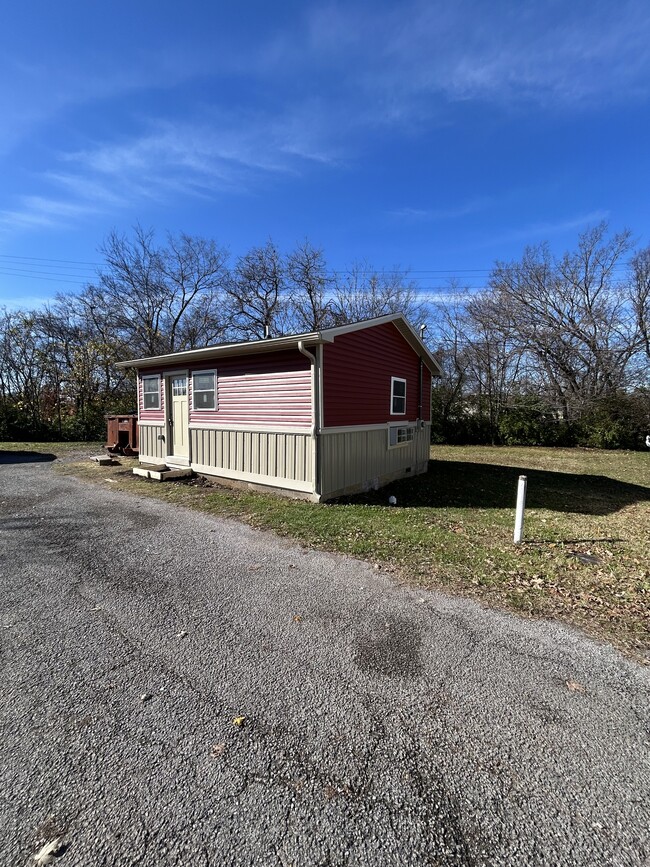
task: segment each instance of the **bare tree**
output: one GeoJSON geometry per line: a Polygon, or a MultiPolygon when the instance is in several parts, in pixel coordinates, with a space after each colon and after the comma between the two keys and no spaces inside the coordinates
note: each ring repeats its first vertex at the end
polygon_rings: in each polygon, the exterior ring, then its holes
{"type": "Polygon", "coordinates": [[[50,354],[37,325],[37,311],[15,311],[9,312],[5,310],[2,314],[0,348],[0,386],[3,398],[3,414],[6,419],[9,413],[19,417],[23,428],[34,433],[39,432],[48,421],[48,405],[52,399],[52,368],[50,354]]]}
{"type": "Polygon", "coordinates": [[[434,414],[432,421],[440,427],[439,435],[444,441],[448,436],[453,421],[463,417],[466,410],[465,402],[468,390],[472,390],[473,374],[468,344],[466,308],[469,298],[469,292],[460,288],[456,282],[452,280],[444,303],[440,302],[436,304],[435,311],[433,339],[436,347],[436,357],[442,369],[442,376],[432,381],[434,414]]]}
{"type": "Polygon", "coordinates": [[[125,352],[131,355],[154,355],[195,347],[217,339],[225,333],[229,324],[223,315],[223,292],[227,277],[227,252],[211,241],[183,234],[178,237],[168,236],[166,246],[156,247],[153,231],[137,226],[131,239],[113,232],[106,239],[101,249],[106,265],[100,270],[98,280],[82,293],[82,299],[96,320],[102,319],[114,335],[119,335],[125,352]]]}
{"type": "Polygon", "coordinates": [[[182,234],[176,238],[169,235],[167,245],[161,252],[162,272],[164,281],[171,291],[166,318],[166,327],[171,347],[187,349],[208,345],[220,341],[230,327],[230,321],[224,314],[225,289],[229,282],[229,274],[227,268],[228,252],[211,240],[182,234]]]}
{"type": "Polygon", "coordinates": [[[624,287],[616,278],[616,270],[630,250],[630,233],[625,231],[608,238],[607,227],[604,223],[580,235],[577,251],[565,253],[559,260],[552,256],[547,245],[527,248],[520,262],[497,263],[490,279],[492,308],[496,311],[499,328],[503,335],[533,357],[540,373],[563,415],[567,419],[578,414],[596,398],[612,394],[627,384],[629,362],[635,351],[636,327],[630,320],[627,294],[624,287]]]}
{"type": "MultiPolygon", "coordinates": [[[[636,254],[632,260],[632,279],[630,288],[631,292],[630,298],[639,334],[640,343],[648,361],[650,361],[650,246],[636,254]]],[[[646,375],[650,379],[650,371],[646,375]]]]}
{"type": "Polygon", "coordinates": [[[286,273],[288,279],[292,326],[298,331],[316,331],[334,324],[331,298],[327,298],[332,280],[328,275],[323,251],[312,246],[307,239],[294,249],[286,258],[286,273]]]}
{"type": "Polygon", "coordinates": [[[520,369],[521,351],[503,330],[500,311],[489,292],[473,293],[452,283],[449,288],[445,302],[438,304],[435,331],[443,374],[441,381],[434,386],[438,412],[442,414],[443,426],[455,416],[469,416],[494,443],[498,440],[500,419],[516,389],[520,369]]]}
{"type": "Polygon", "coordinates": [[[501,308],[490,293],[482,292],[468,299],[465,318],[466,328],[466,343],[465,350],[475,387],[475,396],[481,413],[485,413],[492,442],[496,442],[502,413],[506,410],[511,396],[516,392],[522,357],[525,353],[513,338],[508,328],[504,329],[501,308]]]}
{"type": "Polygon", "coordinates": [[[229,297],[230,312],[233,330],[246,339],[262,338],[282,334],[284,330],[284,318],[286,314],[286,278],[281,256],[270,238],[263,247],[254,247],[238,259],[233,273],[226,290],[229,297]]]}
{"type": "Polygon", "coordinates": [[[426,318],[426,311],[418,296],[417,284],[407,278],[407,273],[397,270],[378,272],[365,262],[355,263],[344,275],[337,275],[333,292],[332,309],[336,323],[340,324],[378,317],[393,313],[402,313],[415,326],[426,318]]]}

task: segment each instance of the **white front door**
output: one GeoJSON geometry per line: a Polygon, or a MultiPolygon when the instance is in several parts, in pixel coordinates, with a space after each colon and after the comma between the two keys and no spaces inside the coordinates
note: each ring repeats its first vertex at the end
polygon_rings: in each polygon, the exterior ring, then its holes
{"type": "Polygon", "coordinates": [[[170,376],[169,389],[169,397],[170,415],[169,420],[171,445],[172,445],[171,453],[174,457],[189,458],[188,402],[188,380],[186,374],[176,374],[170,376]]]}

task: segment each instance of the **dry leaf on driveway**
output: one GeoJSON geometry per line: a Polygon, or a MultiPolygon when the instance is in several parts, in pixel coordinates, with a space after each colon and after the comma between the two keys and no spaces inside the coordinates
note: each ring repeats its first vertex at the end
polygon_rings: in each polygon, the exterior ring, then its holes
{"type": "Polygon", "coordinates": [[[34,860],[39,867],[43,867],[52,863],[53,860],[61,848],[62,844],[62,837],[57,837],[42,847],[34,856],[34,860]]]}
{"type": "Polygon", "coordinates": [[[581,684],[573,680],[567,680],[566,685],[569,690],[576,692],[585,693],[585,687],[581,684]]]}

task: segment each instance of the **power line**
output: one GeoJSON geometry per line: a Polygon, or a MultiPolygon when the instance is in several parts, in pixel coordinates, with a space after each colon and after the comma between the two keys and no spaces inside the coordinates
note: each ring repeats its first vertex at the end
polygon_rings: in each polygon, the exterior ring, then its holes
{"type": "Polygon", "coordinates": [[[60,275],[55,277],[50,277],[42,275],[35,276],[28,273],[18,273],[0,269],[0,275],[15,277],[19,279],[46,280],[46,281],[57,282],[64,284],[73,284],[83,286],[87,285],[87,281],[68,280],[70,279],[61,280],[60,275]]]}
{"type": "Polygon", "coordinates": [[[87,265],[99,267],[106,263],[75,260],[65,260],[50,258],[23,256],[17,256],[9,254],[0,254],[0,258],[16,260],[21,259],[32,261],[35,261],[79,265],[87,265]]]}
{"type": "MultiPolygon", "coordinates": [[[[20,256],[9,254],[0,254],[0,276],[14,278],[18,280],[27,279],[59,283],[62,289],[68,286],[86,286],[97,278],[102,263],[77,260],[65,260],[42,257],[20,256]],[[65,267],[78,273],[70,273],[60,270],[65,267]],[[82,266],[94,266],[97,270],[91,271],[82,266]]],[[[460,285],[459,290],[467,289],[476,292],[485,291],[489,288],[485,284],[493,272],[491,269],[378,269],[368,268],[359,270],[352,267],[347,270],[326,270],[327,275],[333,278],[341,276],[356,275],[361,277],[374,276],[402,276],[410,280],[416,290],[428,294],[453,291],[449,281],[453,277],[460,285]],[[429,279],[436,282],[423,282],[429,279]],[[478,280],[481,285],[475,285],[478,280]]],[[[629,268],[625,263],[617,263],[612,270],[619,271],[629,268]]]]}
{"type": "MultiPolygon", "coordinates": [[[[345,275],[350,274],[369,275],[395,274],[407,275],[424,274],[428,275],[435,274],[446,275],[450,274],[459,277],[474,275],[489,275],[494,271],[494,266],[478,268],[468,268],[462,267],[442,269],[383,268],[357,268],[353,265],[346,269],[328,269],[327,273],[331,275],[345,275]]],[[[0,254],[0,259],[7,259],[17,262],[40,262],[47,263],[47,267],[58,267],[58,264],[69,265],[91,266],[96,269],[106,266],[105,262],[74,260],[26,256],[18,256],[10,254],[0,254]]],[[[624,263],[616,263],[611,270],[619,270],[628,269],[628,265],[624,263]]]]}
{"type": "Polygon", "coordinates": [[[5,268],[10,268],[14,272],[20,274],[39,276],[56,278],[59,277],[83,278],[84,274],[70,274],[47,271],[41,271],[21,268],[8,264],[0,263],[0,269],[5,268]]]}

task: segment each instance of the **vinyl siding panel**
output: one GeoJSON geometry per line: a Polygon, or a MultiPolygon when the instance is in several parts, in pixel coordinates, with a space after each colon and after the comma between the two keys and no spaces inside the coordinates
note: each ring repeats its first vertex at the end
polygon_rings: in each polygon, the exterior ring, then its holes
{"type": "Polygon", "coordinates": [[[209,428],[191,428],[190,433],[190,443],[193,467],[217,475],[305,491],[313,490],[313,437],[307,433],[279,432],[275,433],[251,430],[233,430],[209,428]]]}
{"type": "MultiPolygon", "coordinates": [[[[323,391],[324,427],[380,424],[391,421],[414,421],[418,418],[420,361],[417,354],[391,322],[336,337],[333,344],[326,344],[323,349],[323,391]],[[406,416],[391,415],[391,376],[407,380],[406,416]]],[[[424,420],[430,420],[431,373],[423,364],[422,415],[424,420]]]]}
{"type": "Polygon", "coordinates": [[[430,424],[425,424],[422,428],[416,427],[414,441],[392,448],[388,448],[388,428],[339,432],[329,431],[321,435],[321,494],[324,499],[344,493],[374,488],[400,477],[425,472],[428,466],[429,454],[430,424]]]}
{"type": "Polygon", "coordinates": [[[147,424],[141,421],[139,425],[139,450],[140,460],[145,462],[149,459],[154,459],[164,461],[167,456],[165,441],[158,438],[163,435],[165,430],[164,425],[158,424],[147,424]]]}
{"type": "Polygon", "coordinates": [[[210,425],[275,426],[306,428],[312,424],[311,371],[308,360],[297,351],[289,351],[248,358],[221,359],[211,364],[192,368],[190,374],[199,373],[203,370],[217,370],[217,410],[194,410],[192,404],[192,384],[190,380],[190,425],[210,425]]]}
{"type": "MultiPolygon", "coordinates": [[[[189,424],[200,426],[238,425],[251,427],[276,426],[295,428],[308,428],[312,425],[311,368],[308,360],[297,349],[248,357],[225,358],[188,369],[189,424]],[[192,374],[211,370],[217,371],[217,409],[208,411],[192,409],[192,374]]],[[[138,391],[140,418],[148,422],[165,421],[164,373],[178,369],[178,365],[168,365],[164,367],[139,370],[138,391]],[[143,410],[142,375],[160,374],[161,378],[161,410],[143,410]]]]}

